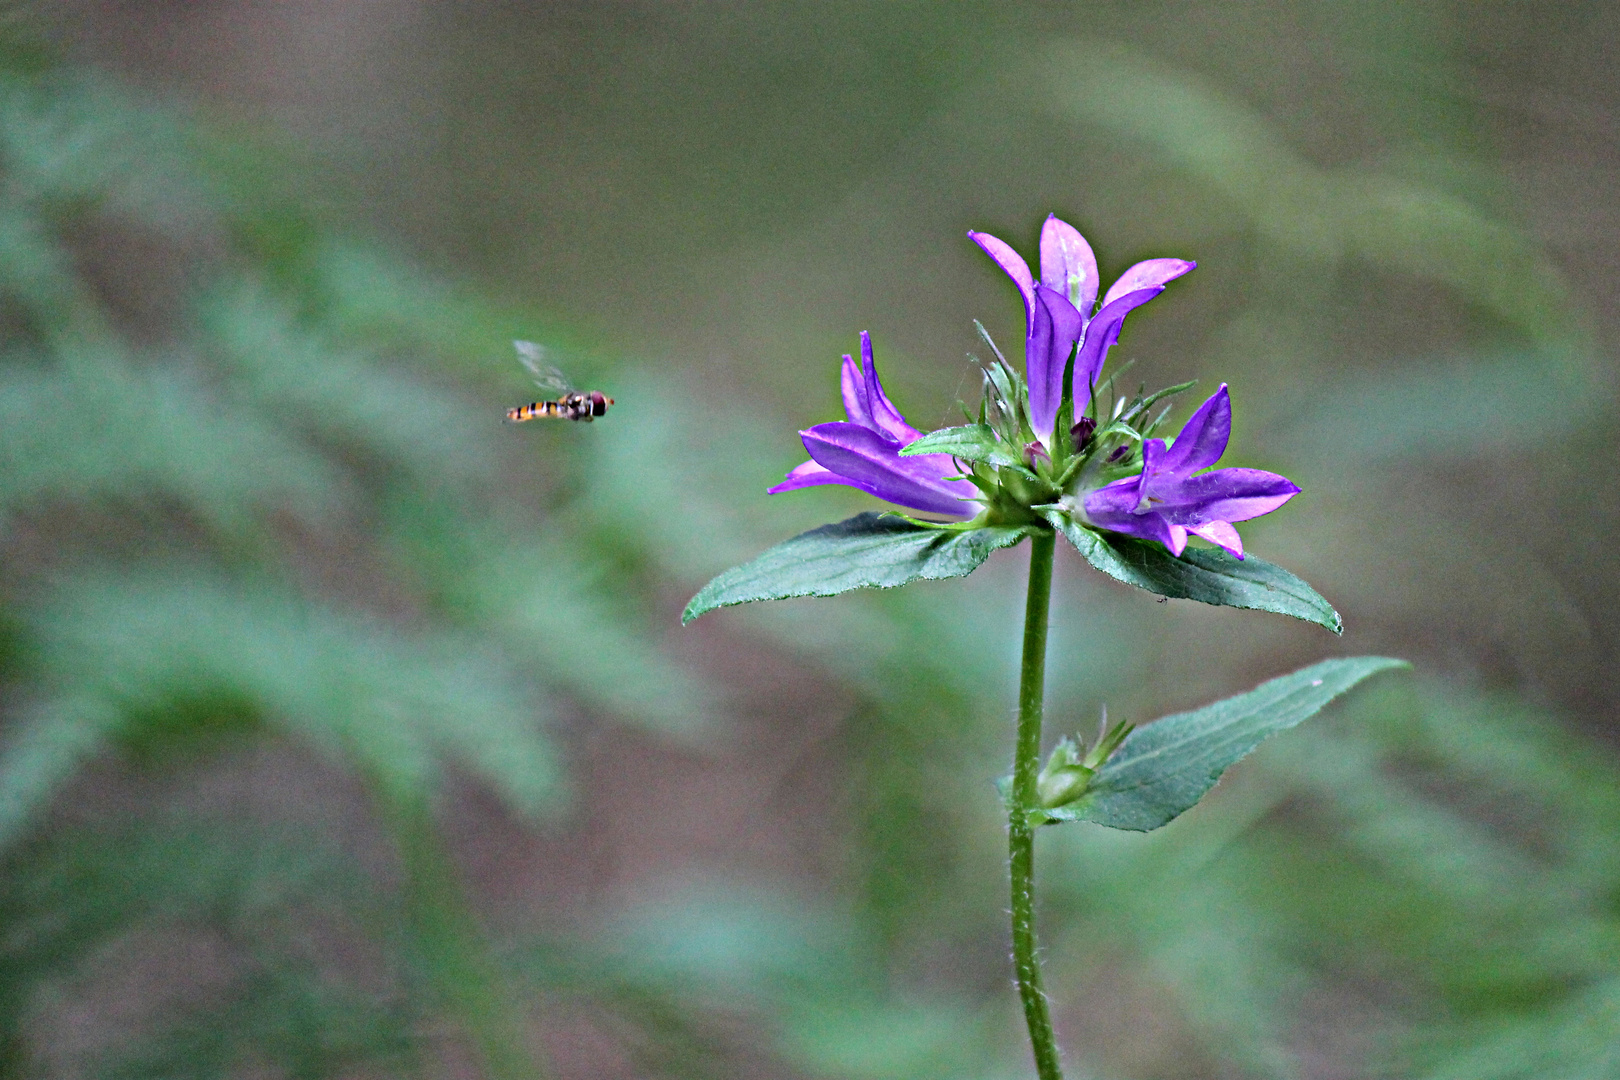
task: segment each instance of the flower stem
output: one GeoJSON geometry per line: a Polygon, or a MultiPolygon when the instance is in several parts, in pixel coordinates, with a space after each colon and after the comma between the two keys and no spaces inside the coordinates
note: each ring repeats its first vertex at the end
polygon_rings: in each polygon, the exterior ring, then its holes
{"type": "Polygon", "coordinates": [[[1055,533],[1040,529],[1032,537],[1020,685],[1018,724],[1009,819],[1012,936],[1016,978],[1040,1080],[1062,1080],[1060,1061],[1042,983],[1034,923],[1034,831],[1029,812],[1039,807],[1037,789],[1044,692],[1044,672],[1055,533]]]}

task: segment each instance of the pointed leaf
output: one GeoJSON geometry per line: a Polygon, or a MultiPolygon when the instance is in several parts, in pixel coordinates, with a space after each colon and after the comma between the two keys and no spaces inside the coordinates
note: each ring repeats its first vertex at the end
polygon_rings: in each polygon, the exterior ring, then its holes
{"type": "Polygon", "coordinates": [[[683,624],[715,608],[756,601],[807,596],[830,596],[863,587],[890,588],[921,579],[939,579],[966,575],[979,566],[994,550],[1018,543],[1029,531],[1028,527],[992,527],[965,529],[932,528],[893,514],[866,512],[844,521],[811,530],[771,548],[756,559],[718,575],[691,600],[682,616],[683,624]]]}
{"type": "Polygon", "coordinates": [[[1022,465],[1021,460],[1007,448],[1006,444],[999,440],[991,427],[982,423],[941,429],[928,433],[900,450],[901,456],[912,456],[924,454],[947,453],[963,461],[977,462],[997,467],[1022,465]]]}
{"type": "Polygon", "coordinates": [[[1048,822],[1088,821],[1122,830],[1147,831],[1161,827],[1198,802],[1229,766],[1246,756],[1268,737],[1298,724],[1371,675],[1409,665],[1403,660],[1380,657],[1330,659],[1262,684],[1255,689],[1188,713],[1166,717],[1133,731],[1097,775],[1088,792],[1073,804],[1041,812],[1048,822]]]}
{"type": "Polygon", "coordinates": [[[1240,560],[1221,549],[1187,548],[1179,558],[1158,544],[1114,533],[1101,533],[1081,526],[1059,510],[1042,512],[1093,567],[1118,580],[1166,597],[1190,599],[1211,605],[1228,606],[1279,613],[1320,625],[1339,635],[1343,630],[1342,618],[1330,604],[1299,577],[1251,554],[1240,560]]]}

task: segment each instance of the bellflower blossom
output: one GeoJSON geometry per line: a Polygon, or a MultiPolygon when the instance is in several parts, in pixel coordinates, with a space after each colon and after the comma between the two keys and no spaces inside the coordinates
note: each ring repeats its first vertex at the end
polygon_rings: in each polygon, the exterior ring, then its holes
{"type": "Polygon", "coordinates": [[[1149,259],[1132,266],[1110,288],[1093,314],[1100,282],[1092,249],[1078,230],[1052,215],[1044,222],[1040,243],[1040,280],[1036,282],[1026,262],[1008,244],[986,233],[972,232],[968,234],[1014,282],[1023,297],[1026,314],[1026,367],[1031,425],[1037,437],[1050,449],[1063,391],[1065,372],[1071,352],[1075,355],[1072,384],[1076,422],[1080,419],[1109,349],[1118,339],[1126,314],[1160,294],[1168,283],[1195,268],[1195,262],[1172,258],[1149,259]]]}
{"type": "Polygon", "coordinates": [[[861,332],[861,366],[845,354],[841,370],[842,395],[848,421],[823,423],[799,432],[811,459],[790,471],[784,482],[769,489],[772,494],[820,484],[845,484],[901,506],[959,519],[972,518],[981,508],[973,499],[980,494],[972,482],[947,478],[961,471],[948,453],[901,457],[900,450],[923,434],[909,425],[885,394],[875,371],[869,333],[861,332]]]}
{"type": "Polygon", "coordinates": [[[959,520],[928,522],[867,513],[808,530],[715,577],[687,603],[682,622],[733,604],[839,593],[970,574],[993,554],[1028,541],[1029,565],[1012,771],[999,785],[1006,811],[1013,970],[1039,1080],[1063,1080],[1035,933],[1035,832],[1041,827],[1076,820],[1140,833],[1160,828],[1197,803],[1224,771],[1269,734],[1295,725],[1361,680],[1402,663],[1379,656],[1330,660],[1277,679],[1246,694],[1139,729],[1127,722],[1103,723],[1094,741],[1064,738],[1041,766],[1048,636],[1055,550],[1060,536],[1104,575],[1161,596],[1285,614],[1341,633],[1343,620],[1327,601],[1286,569],[1246,555],[1235,525],[1278,509],[1301,490],[1286,477],[1253,468],[1217,468],[1231,434],[1232,408],[1226,383],[1193,411],[1173,440],[1158,436],[1171,406],[1160,404],[1193,387],[1192,382],[1095,401],[1099,373],[1127,315],[1195,266],[1190,260],[1151,259],[1131,267],[1101,298],[1094,255],[1079,231],[1050,215],[1041,233],[1039,279],[1007,244],[983,233],[968,234],[1017,284],[1026,312],[1026,366],[1022,378],[994,346],[976,416],[963,405],[965,423],[924,434],[911,427],[890,402],[876,376],[869,335],[861,334],[861,363],[845,355],[840,375],[847,421],[820,424],[799,432],[810,457],[771,492],[831,483],[851,486],[900,505],[959,520]],[[1195,535],[1225,550],[1186,550],[1195,535]]]}
{"type": "Polygon", "coordinates": [[[1163,543],[1174,555],[1181,556],[1190,534],[1203,537],[1242,559],[1242,541],[1233,524],[1267,514],[1285,503],[1301,490],[1283,476],[1256,469],[1228,468],[1199,473],[1217,462],[1227,446],[1232,425],[1228,387],[1223,383],[1216,393],[1194,412],[1170,445],[1161,439],[1146,439],[1142,445],[1143,463],[1141,474],[1120,479],[1088,493],[1083,500],[1083,519],[1095,527],[1163,543]]]}

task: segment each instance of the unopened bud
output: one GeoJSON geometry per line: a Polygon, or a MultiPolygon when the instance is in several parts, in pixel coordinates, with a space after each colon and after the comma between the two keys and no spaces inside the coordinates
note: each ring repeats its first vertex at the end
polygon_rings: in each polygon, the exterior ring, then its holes
{"type": "Polygon", "coordinates": [[[1054,749],[1037,780],[1037,797],[1042,808],[1053,809],[1066,805],[1081,797],[1089,787],[1096,770],[1081,763],[1080,758],[1083,749],[1071,739],[1065,737],[1054,749]]]}
{"type": "Polygon", "coordinates": [[[1083,416],[1070,428],[1070,436],[1075,452],[1080,452],[1090,443],[1097,426],[1095,420],[1087,416],[1083,416]]]}
{"type": "Polygon", "coordinates": [[[1037,797],[1042,808],[1054,809],[1070,804],[1085,795],[1098,773],[1135,728],[1128,721],[1108,725],[1105,711],[1096,743],[1089,748],[1072,738],[1065,737],[1055,747],[1037,779],[1037,797]]]}

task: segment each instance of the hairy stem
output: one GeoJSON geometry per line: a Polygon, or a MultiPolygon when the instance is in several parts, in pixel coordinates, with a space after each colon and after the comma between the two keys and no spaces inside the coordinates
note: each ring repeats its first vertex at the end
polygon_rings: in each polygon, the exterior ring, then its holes
{"type": "Polygon", "coordinates": [[[1021,670],[1017,737],[1009,815],[1009,838],[1013,951],[1017,982],[1040,1080],[1062,1080],[1062,1072],[1041,977],[1034,921],[1034,833],[1029,812],[1038,807],[1037,785],[1041,744],[1045,661],[1055,533],[1043,530],[1033,534],[1021,670]]]}

